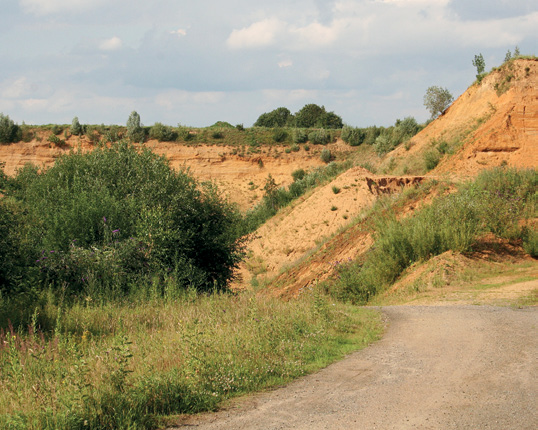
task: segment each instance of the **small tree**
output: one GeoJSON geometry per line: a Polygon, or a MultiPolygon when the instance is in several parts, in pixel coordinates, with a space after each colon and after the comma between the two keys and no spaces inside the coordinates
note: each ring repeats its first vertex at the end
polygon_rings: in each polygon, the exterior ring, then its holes
{"type": "Polygon", "coordinates": [[[284,127],[290,124],[293,120],[293,116],[288,108],[280,107],[268,113],[261,114],[257,120],[254,124],[255,127],[267,127],[269,128],[274,127],[284,127]]]}
{"type": "Polygon", "coordinates": [[[0,112],[0,143],[10,143],[18,141],[22,138],[22,132],[19,126],[10,119],[8,115],[4,115],[0,112]]]}
{"type": "Polygon", "coordinates": [[[431,114],[431,118],[434,119],[440,115],[449,107],[453,100],[453,96],[446,88],[442,88],[437,86],[432,86],[428,88],[424,97],[424,104],[425,106],[431,114]]]}
{"type": "Polygon", "coordinates": [[[140,115],[136,111],[132,111],[127,121],[126,128],[127,126],[127,137],[133,142],[142,142],[144,139],[144,131],[141,125],[140,119],[140,115]]]}
{"type": "Polygon", "coordinates": [[[480,82],[483,76],[485,69],[485,61],[482,54],[478,54],[480,55],[475,55],[474,59],[472,63],[477,69],[477,74],[476,76],[479,81],[480,82]]]}
{"type": "Polygon", "coordinates": [[[78,118],[79,117],[74,117],[72,121],[72,123],[70,127],[70,133],[73,135],[81,135],[83,130],[78,118]]]}

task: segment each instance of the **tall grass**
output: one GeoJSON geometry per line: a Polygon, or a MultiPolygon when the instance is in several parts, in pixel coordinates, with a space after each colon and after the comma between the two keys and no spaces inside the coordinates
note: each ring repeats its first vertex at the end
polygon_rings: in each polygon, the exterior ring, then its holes
{"type": "Polygon", "coordinates": [[[471,251],[478,237],[486,233],[492,233],[501,238],[523,241],[526,248],[532,249],[536,236],[529,220],[537,216],[538,188],[538,176],[535,170],[494,169],[483,173],[473,182],[465,185],[457,192],[437,199],[429,206],[421,210],[412,217],[399,220],[394,214],[378,218],[374,244],[364,260],[356,261],[340,266],[333,290],[340,298],[364,304],[374,295],[394,282],[401,273],[414,262],[423,261],[449,250],[460,252],[471,251]]]}
{"type": "Polygon", "coordinates": [[[193,290],[173,299],[157,298],[95,304],[91,298],[65,308],[51,301],[35,313],[27,331],[14,330],[12,326],[0,332],[0,429],[149,429],[163,424],[159,416],[213,410],[225,398],[281,383],[319,368],[374,339],[379,333],[379,322],[375,313],[334,303],[318,293],[306,294],[299,300],[288,302],[246,294],[232,295],[228,294],[198,295],[193,290]],[[39,320],[52,321],[51,333],[40,331],[39,320]]]}

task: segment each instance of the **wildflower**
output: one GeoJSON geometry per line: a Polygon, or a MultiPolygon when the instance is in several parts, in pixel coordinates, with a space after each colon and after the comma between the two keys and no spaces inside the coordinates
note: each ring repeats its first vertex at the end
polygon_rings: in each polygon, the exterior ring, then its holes
{"type": "Polygon", "coordinates": [[[119,232],[121,230],[117,229],[115,230],[113,230],[112,233],[115,234],[119,232]]]}
{"type": "Polygon", "coordinates": [[[104,223],[108,222],[107,221],[106,217],[104,215],[103,218],[104,223]]]}

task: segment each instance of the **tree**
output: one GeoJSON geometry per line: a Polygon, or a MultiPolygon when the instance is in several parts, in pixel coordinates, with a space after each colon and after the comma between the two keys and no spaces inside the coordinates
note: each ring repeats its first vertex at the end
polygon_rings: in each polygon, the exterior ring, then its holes
{"type": "Polygon", "coordinates": [[[22,132],[19,126],[10,119],[8,115],[4,115],[0,112],[0,143],[10,143],[18,141],[22,138],[22,132]]]}
{"type": "Polygon", "coordinates": [[[127,126],[127,137],[133,142],[141,142],[145,139],[145,134],[140,121],[140,115],[136,111],[132,111],[127,121],[126,128],[127,126]]]}
{"type": "Polygon", "coordinates": [[[276,127],[283,127],[290,124],[289,123],[293,120],[293,116],[288,108],[280,107],[270,112],[261,114],[257,120],[254,124],[255,127],[267,127],[271,128],[276,127]]]}
{"type": "Polygon", "coordinates": [[[424,104],[425,106],[431,114],[431,118],[434,119],[441,114],[449,107],[453,100],[453,96],[446,88],[442,88],[437,86],[432,86],[428,88],[424,97],[424,104]]]}
{"type": "Polygon", "coordinates": [[[82,133],[82,127],[79,121],[78,117],[74,117],[70,128],[70,133],[73,135],[81,135],[82,133]]]}
{"type": "Polygon", "coordinates": [[[308,104],[295,114],[296,124],[297,127],[308,128],[316,127],[323,128],[341,128],[344,126],[341,118],[333,112],[327,112],[324,106],[319,106],[315,104],[308,104]]]}
{"type": "Polygon", "coordinates": [[[485,61],[482,54],[478,54],[480,55],[475,55],[474,59],[472,63],[477,69],[477,74],[476,76],[478,80],[480,80],[483,73],[484,73],[485,69],[485,61]]]}

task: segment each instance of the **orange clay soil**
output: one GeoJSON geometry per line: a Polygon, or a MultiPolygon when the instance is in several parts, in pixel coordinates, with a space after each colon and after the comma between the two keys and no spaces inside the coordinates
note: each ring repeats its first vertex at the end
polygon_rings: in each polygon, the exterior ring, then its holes
{"type": "Polygon", "coordinates": [[[385,157],[401,166],[407,165],[412,167],[412,158],[422,160],[423,154],[442,141],[452,142],[456,141],[461,144],[452,156],[444,156],[439,164],[429,175],[436,176],[447,176],[455,180],[476,176],[481,170],[503,165],[518,167],[536,168],[538,161],[538,60],[519,59],[506,64],[485,77],[480,84],[475,83],[466,91],[437,119],[431,123],[411,140],[409,144],[400,146],[385,157]]]}
{"type": "MultiPolygon", "coordinates": [[[[177,169],[188,168],[193,176],[202,181],[215,181],[226,196],[233,202],[238,204],[241,210],[245,211],[257,203],[263,197],[263,188],[270,173],[278,185],[287,186],[293,181],[291,173],[301,167],[306,170],[324,165],[320,158],[320,153],[324,146],[310,145],[310,150],[306,151],[302,148],[297,152],[286,153],[284,146],[259,147],[261,153],[240,155],[232,153],[239,147],[197,144],[193,145],[151,140],[143,144],[157,154],[166,156],[170,161],[172,167],[177,169]]],[[[7,175],[14,175],[16,170],[29,163],[42,167],[50,167],[60,155],[65,154],[74,149],[80,148],[83,152],[95,148],[86,137],[71,136],[61,148],[47,142],[49,131],[41,131],[37,134],[40,141],[20,142],[7,145],[0,145],[0,163],[5,163],[4,170],[7,175]]],[[[326,146],[335,154],[350,149],[341,141],[326,146]]]]}

